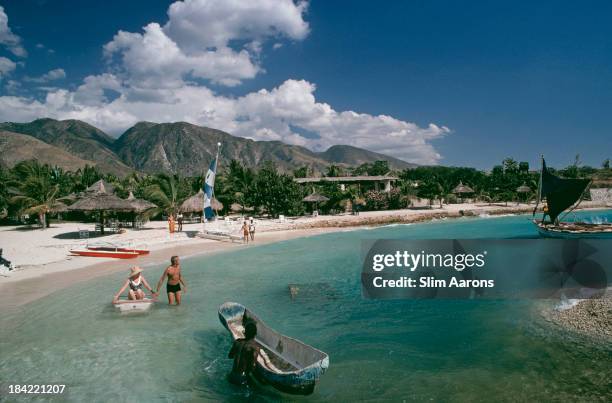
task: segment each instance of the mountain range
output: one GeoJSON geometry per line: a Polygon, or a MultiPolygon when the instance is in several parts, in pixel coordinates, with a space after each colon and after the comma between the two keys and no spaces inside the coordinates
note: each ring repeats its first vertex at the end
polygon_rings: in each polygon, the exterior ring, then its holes
{"type": "Polygon", "coordinates": [[[322,172],[331,164],[353,166],[385,159],[392,169],[404,169],[415,165],[392,157],[348,145],[336,145],[323,152],[314,152],[304,147],[286,144],[279,141],[259,141],[233,136],[225,132],[184,122],[168,123],[139,122],[116,139],[90,124],[77,120],[57,120],[45,118],[26,123],[0,123],[0,164],[10,167],[20,161],[35,158],[41,162],[59,166],[72,171],[87,164],[98,167],[101,171],[124,176],[134,171],[150,173],[167,172],[190,176],[202,174],[216,153],[217,143],[221,143],[220,170],[224,169],[222,164],[235,158],[246,166],[256,168],[266,161],[273,161],[281,170],[288,171],[307,165],[315,172],[322,172]]]}

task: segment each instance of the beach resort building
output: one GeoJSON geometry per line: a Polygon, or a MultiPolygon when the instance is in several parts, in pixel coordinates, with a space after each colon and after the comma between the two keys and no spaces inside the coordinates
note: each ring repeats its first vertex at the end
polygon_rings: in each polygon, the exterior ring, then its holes
{"type": "Polygon", "coordinates": [[[392,189],[392,184],[400,178],[387,175],[381,175],[379,176],[350,176],[328,177],[319,177],[297,178],[293,179],[298,183],[303,184],[312,184],[335,183],[340,185],[341,190],[345,190],[346,185],[350,185],[355,184],[359,185],[368,184],[373,184],[375,190],[384,190],[384,192],[390,192],[392,189]]]}

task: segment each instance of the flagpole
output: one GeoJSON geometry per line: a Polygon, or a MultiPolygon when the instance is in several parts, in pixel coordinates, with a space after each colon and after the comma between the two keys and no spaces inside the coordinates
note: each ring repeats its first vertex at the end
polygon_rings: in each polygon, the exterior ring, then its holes
{"type": "MultiPolygon", "coordinates": [[[[216,176],[218,165],[219,159],[219,155],[221,144],[221,142],[218,142],[217,145],[217,150],[215,160],[215,174],[216,176]]],[[[212,198],[214,198],[215,187],[213,187],[211,202],[211,208],[212,206],[212,198]]],[[[218,216],[218,212],[215,208],[216,215],[218,216]]]]}
{"type": "MultiPolygon", "coordinates": [[[[214,182],[217,170],[218,164],[219,153],[221,144],[219,141],[217,144],[217,149],[213,165],[212,163],[204,178],[204,182],[203,187],[205,189],[207,185],[208,174],[212,171],[213,178],[212,180],[213,184],[208,184],[212,189],[209,202],[210,203],[210,207],[212,210],[212,201],[214,197],[214,182]]],[[[202,232],[205,232],[206,222],[207,220],[206,215],[205,206],[203,206],[203,222],[202,220],[203,228],[202,232]]],[[[206,205],[207,196],[205,190],[204,201],[206,205]]]]}

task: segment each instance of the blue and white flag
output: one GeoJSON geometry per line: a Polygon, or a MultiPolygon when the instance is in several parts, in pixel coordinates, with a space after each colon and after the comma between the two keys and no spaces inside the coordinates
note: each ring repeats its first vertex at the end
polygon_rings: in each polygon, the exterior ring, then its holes
{"type": "Polygon", "coordinates": [[[217,164],[216,163],[216,159],[212,159],[211,163],[205,179],[203,188],[204,194],[204,215],[207,220],[214,218],[214,213],[211,204],[212,199],[213,195],[217,164]]]}

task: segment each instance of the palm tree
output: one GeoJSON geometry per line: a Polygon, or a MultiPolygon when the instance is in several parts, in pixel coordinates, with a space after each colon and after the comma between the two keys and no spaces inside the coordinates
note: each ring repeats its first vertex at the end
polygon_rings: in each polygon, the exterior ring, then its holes
{"type": "Polygon", "coordinates": [[[178,175],[158,174],[153,180],[153,184],[148,186],[144,190],[144,195],[147,200],[149,200],[158,205],[161,210],[169,214],[175,214],[178,212],[180,204],[188,195],[188,191],[178,175]]]}
{"type": "Polygon", "coordinates": [[[248,206],[252,207],[254,182],[255,182],[255,173],[249,168],[243,167],[238,161],[232,160],[229,165],[229,171],[227,178],[226,188],[231,189],[230,194],[232,192],[233,200],[242,206],[243,208],[248,206]]]}
{"type": "Polygon", "coordinates": [[[48,227],[47,214],[57,207],[61,205],[58,201],[60,187],[58,183],[54,183],[53,178],[53,173],[47,165],[41,165],[36,161],[27,161],[17,165],[14,170],[18,192],[20,193],[14,196],[10,199],[10,203],[18,205],[21,211],[26,214],[37,214],[42,228],[48,227]]]}

